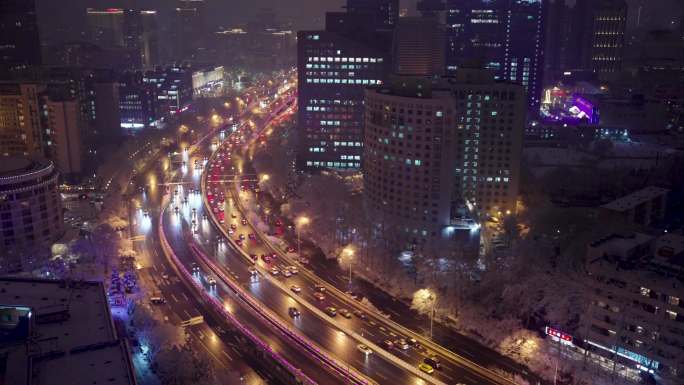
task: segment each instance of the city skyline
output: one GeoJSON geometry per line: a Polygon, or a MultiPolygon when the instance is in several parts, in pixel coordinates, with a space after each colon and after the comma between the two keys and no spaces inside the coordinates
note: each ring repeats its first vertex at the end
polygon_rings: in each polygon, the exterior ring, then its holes
{"type": "Polygon", "coordinates": [[[306,384],[545,385],[681,385],[684,375],[684,7],[675,0],[310,0],[241,2],[229,0],[0,0],[0,383],[58,385],[107,382],[130,385],[306,384]]]}

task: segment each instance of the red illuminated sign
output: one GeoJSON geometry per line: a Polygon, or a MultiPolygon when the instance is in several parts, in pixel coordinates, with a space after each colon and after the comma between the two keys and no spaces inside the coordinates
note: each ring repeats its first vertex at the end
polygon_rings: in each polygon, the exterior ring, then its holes
{"type": "Polygon", "coordinates": [[[569,335],[553,328],[551,328],[547,326],[545,329],[545,333],[550,336],[558,338],[563,341],[572,342],[573,340],[572,336],[569,335]]]}

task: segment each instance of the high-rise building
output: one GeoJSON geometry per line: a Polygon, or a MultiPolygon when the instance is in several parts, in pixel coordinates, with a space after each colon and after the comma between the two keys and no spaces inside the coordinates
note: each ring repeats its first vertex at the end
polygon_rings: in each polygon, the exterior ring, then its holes
{"type": "Polygon", "coordinates": [[[495,81],[491,71],[461,67],[452,78],[432,79],[409,77],[395,77],[388,85],[366,90],[366,105],[363,166],[364,180],[364,195],[369,216],[381,222],[380,226],[386,234],[404,243],[401,247],[422,247],[429,244],[433,247],[449,242],[463,230],[477,230],[477,218],[513,213],[516,207],[526,107],[524,89],[519,85],[495,81]]]}
{"type": "Polygon", "coordinates": [[[0,76],[9,71],[23,68],[33,65],[39,65],[41,62],[41,51],[38,26],[36,19],[36,13],[35,0],[0,0],[0,76]]]}
{"type": "Polygon", "coordinates": [[[475,59],[482,61],[486,68],[494,70],[497,79],[523,84],[527,93],[528,106],[535,111],[540,102],[543,76],[544,20],[546,2],[538,0],[448,0],[446,13],[447,35],[447,71],[451,72],[475,59]]]}
{"type": "Polygon", "coordinates": [[[83,171],[83,148],[82,133],[85,129],[86,123],[81,112],[81,104],[78,99],[46,94],[41,97],[41,111],[42,127],[47,133],[43,151],[46,156],[54,161],[61,174],[67,178],[80,175],[83,171]]]}
{"type": "Polygon", "coordinates": [[[139,72],[125,72],[120,80],[119,89],[120,125],[121,130],[128,134],[135,133],[145,128],[153,126],[157,118],[155,99],[153,89],[143,84],[143,74],[139,72]]]}
{"type": "Polygon", "coordinates": [[[607,74],[617,72],[621,70],[624,57],[627,10],[627,3],[623,0],[577,0],[573,11],[572,32],[573,36],[571,50],[574,54],[575,61],[570,61],[571,68],[591,70],[603,77],[607,74]]]}
{"type": "Polygon", "coordinates": [[[0,221],[2,228],[0,235],[0,255],[2,260],[0,270],[4,272],[22,270],[21,254],[34,252],[39,247],[47,248],[62,236],[64,230],[61,201],[58,190],[59,174],[53,162],[28,157],[0,156],[0,193],[3,197],[3,203],[0,207],[0,221]],[[11,254],[15,258],[8,258],[11,254]]]}
{"type": "Polygon", "coordinates": [[[376,28],[392,28],[397,22],[399,18],[399,0],[348,0],[346,5],[347,13],[350,14],[367,14],[372,15],[376,28]]]}
{"type": "Polygon", "coordinates": [[[87,20],[91,42],[104,49],[119,51],[123,56],[126,67],[131,68],[151,67],[158,62],[157,12],[152,10],[139,10],[115,8],[100,10],[88,8],[87,13],[87,20]]]}
{"type": "Polygon", "coordinates": [[[52,83],[30,82],[0,83],[0,154],[7,156],[36,156],[48,158],[53,162],[62,175],[68,178],[81,176],[84,171],[93,171],[86,168],[83,161],[87,148],[84,138],[88,137],[88,124],[85,105],[79,94],[72,89],[59,82],[52,83]]]}
{"type": "Polygon", "coordinates": [[[406,17],[400,18],[394,30],[393,49],[393,55],[394,73],[401,75],[431,76],[444,74],[445,68],[445,33],[443,24],[437,22],[436,16],[423,16],[421,17],[406,17]]]}
{"type": "Polygon", "coordinates": [[[568,50],[568,46],[570,38],[571,15],[570,8],[566,5],[565,0],[553,0],[547,8],[547,15],[545,19],[546,25],[546,29],[544,60],[545,60],[544,69],[544,84],[553,84],[559,79],[566,67],[567,56],[574,54],[568,50]]]}
{"type": "MultiPolygon", "coordinates": [[[[363,141],[363,103],[365,87],[383,84],[391,69],[392,30],[388,29],[389,23],[381,23],[382,28],[378,28],[377,18],[368,9],[359,7],[360,2],[350,1],[351,11],[346,13],[327,13],[326,18],[326,31],[298,31],[298,137],[297,168],[311,170],[328,168],[345,169],[360,169],[363,141]]],[[[377,4],[386,4],[380,0],[377,4]]],[[[368,5],[374,2],[363,2],[368,5]]]]}
{"type": "Polygon", "coordinates": [[[197,49],[201,47],[205,42],[207,32],[205,27],[206,23],[205,19],[206,9],[206,5],[204,0],[177,0],[177,6],[174,10],[172,29],[169,31],[172,38],[173,44],[171,48],[172,54],[172,59],[179,62],[192,59],[195,56],[197,49]]]}
{"type": "Polygon", "coordinates": [[[0,155],[36,155],[42,153],[44,132],[41,128],[39,94],[44,90],[40,84],[18,83],[1,83],[0,88],[0,155]]]}

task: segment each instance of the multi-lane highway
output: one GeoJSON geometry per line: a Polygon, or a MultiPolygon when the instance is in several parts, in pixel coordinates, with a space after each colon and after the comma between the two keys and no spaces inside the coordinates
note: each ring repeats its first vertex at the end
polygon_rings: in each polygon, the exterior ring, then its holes
{"type": "Polygon", "coordinates": [[[248,329],[254,340],[268,345],[272,353],[300,371],[303,381],[326,383],[363,382],[421,384],[513,384],[510,381],[468,359],[438,345],[371,308],[317,276],[298,258],[293,249],[274,245],[283,243],[265,233],[249,219],[255,215],[244,210],[242,198],[255,199],[248,186],[257,185],[258,177],[248,173],[246,153],[254,148],[250,145],[275,122],[292,113],[294,97],[286,91],[261,112],[249,111],[259,100],[253,100],[249,108],[235,120],[234,131],[209,131],[177,155],[177,169],[166,175],[165,198],[158,224],[153,217],[153,226],[158,226],[158,236],[150,237],[150,242],[161,242],[165,247],[165,253],[181,277],[187,272],[185,285],[196,295],[205,296],[203,306],[219,305],[222,309],[212,311],[248,329]]]}

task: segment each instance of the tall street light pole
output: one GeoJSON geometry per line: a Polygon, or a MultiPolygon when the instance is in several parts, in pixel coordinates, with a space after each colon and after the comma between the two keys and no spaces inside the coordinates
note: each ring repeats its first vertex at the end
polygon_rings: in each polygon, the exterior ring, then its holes
{"type": "Polygon", "coordinates": [[[295,225],[297,232],[298,257],[301,257],[301,248],[300,229],[301,227],[307,225],[310,221],[308,217],[304,216],[302,216],[297,218],[295,225]]]}
{"type": "Polygon", "coordinates": [[[351,290],[352,280],[352,266],[354,259],[354,253],[355,255],[354,249],[350,246],[348,246],[343,249],[343,254],[348,258],[349,268],[349,281],[348,279],[349,290],[351,290]]]}
{"type": "Polygon", "coordinates": [[[434,293],[431,293],[430,296],[431,301],[431,305],[430,328],[430,338],[432,341],[433,337],[433,331],[434,315],[435,311],[436,297],[434,293]]]}

